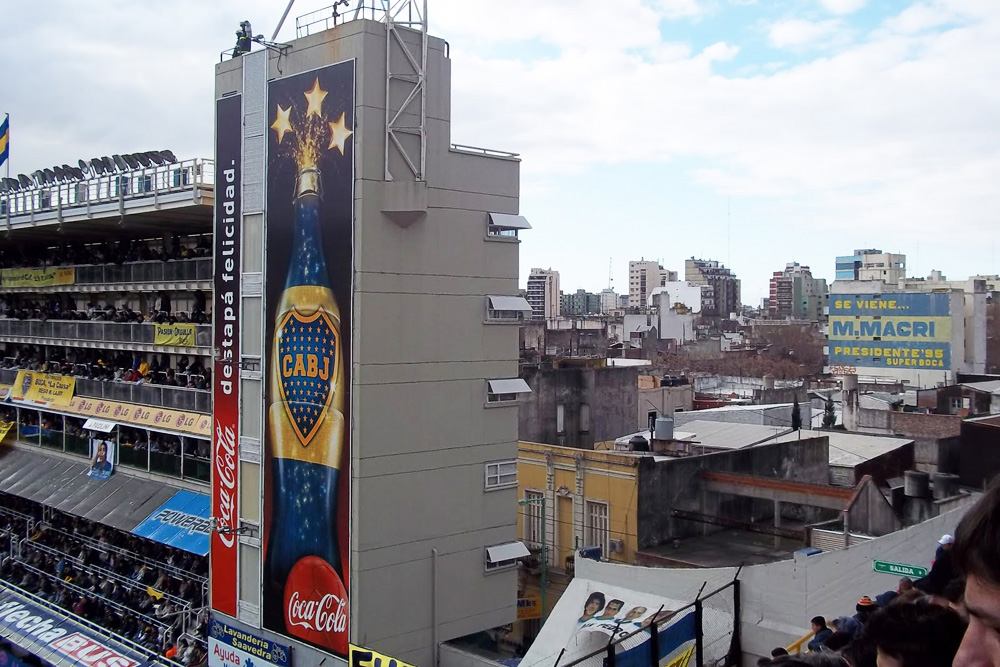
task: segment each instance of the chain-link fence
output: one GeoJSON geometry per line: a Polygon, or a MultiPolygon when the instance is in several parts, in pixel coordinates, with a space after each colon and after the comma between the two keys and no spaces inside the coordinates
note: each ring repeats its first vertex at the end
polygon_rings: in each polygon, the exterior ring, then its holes
{"type": "Polygon", "coordinates": [[[678,610],[667,611],[661,610],[651,617],[656,621],[636,630],[618,632],[608,638],[607,645],[564,664],[560,662],[565,651],[560,654],[553,667],[731,667],[740,663],[741,653],[739,620],[740,612],[740,582],[735,580],[699,597],[678,610]]]}

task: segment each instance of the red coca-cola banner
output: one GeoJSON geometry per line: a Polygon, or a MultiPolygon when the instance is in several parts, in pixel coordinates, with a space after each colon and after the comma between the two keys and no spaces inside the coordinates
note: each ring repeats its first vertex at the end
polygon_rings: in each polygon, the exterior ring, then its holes
{"type": "Polygon", "coordinates": [[[239,518],[238,504],[239,384],[240,287],[241,277],[240,249],[242,220],[241,213],[241,96],[236,95],[217,100],[215,167],[216,171],[215,200],[214,346],[215,356],[213,380],[213,425],[212,516],[217,524],[211,538],[211,606],[213,610],[235,617],[237,613],[237,533],[239,518]]]}

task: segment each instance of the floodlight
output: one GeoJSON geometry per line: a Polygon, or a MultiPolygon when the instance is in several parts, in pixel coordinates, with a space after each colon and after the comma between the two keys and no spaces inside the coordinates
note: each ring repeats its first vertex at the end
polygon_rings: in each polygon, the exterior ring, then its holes
{"type": "Polygon", "coordinates": [[[148,156],[144,153],[137,153],[133,154],[133,158],[137,160],[142,167],[146,168],[151,166],[151,162],[148,156]]]}
{"type": "Polygon", "coordinates": [[[115,164],[109,156],[105,156],[101,158],[101,160],[104,168],[104,172],[108,174],[115,172],[115,164]]]}
{"type": "Polygon", "coordinates": [[[113,154],[111,157],[118,169],[123,172],[128,170],[128,166],[120,154],[113,154]]]}
{"type": "Polygon", "coordinates": [[[137,159],[130,154],[125,154],[121,156],[126,163],[130,169],[138,169],[140,165],[137,159]]]}
{"type": "Polygon", "coordinates": [[[29,188],[31,185],[31,179],[27,176],[23,174],[18,174],[17,178],[23,188],[29,188]]]}
{"type": "Polygon", "coordinates": [[[158,152],[154,151],[150,151],[145,153],[146,157],[154,164],[158,166],[164,164],[165,160],[158,152]]]}
{"type": "Polygon", "coordinates": [[[167,162],[172,164],[178,162],[172,151],[168,150],[162,150],[158,152],[162,158],[167,162]]]}

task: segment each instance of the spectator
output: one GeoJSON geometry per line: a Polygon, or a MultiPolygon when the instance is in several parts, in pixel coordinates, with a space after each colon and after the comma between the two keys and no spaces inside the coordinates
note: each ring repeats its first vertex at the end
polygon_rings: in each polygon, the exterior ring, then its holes
{"type": "Polygon", "coordinates": [[[788,655],[788,651],[783,647],[777,647],[771,650],[771,658],[774,658],[782,656],[788,655]]]}
{"type": "Polygon", "coordinates": [[[912,603],[900,603],[891,605],[873,614],[865,628],[862,640],[876,646],[878,667],[931,667],[951,665],[965,632],[965,624],[954,610],[924,601],[912,603]]]}
{"type": "Polygon", "coordinates": [[[826,621],[823,616],[816,616],[811,619],[811,627],[815,637],[809,642],[807,646],[810,651],[822,651],[823,642],[830,637],[833,633],[831,629],[827,627],[826,621]]]}
{"type": "Polygon", "coordinates": [[[915,582],[914,586],[926,593],[932,595],[940,594],[951,580],[955,578],[951,551],[954,540],[953,535],[945,534],[940,538],[935,560],[928,575],[915,582]]]}
{"type": "Polygon", "coordinates": [[[847,636],[852,640],[860,637],[861,633],[863,629],[863,625],[853,616],[845,616],[836,618],[831,622],[836,634],[843,634],[847,636]]]}
{"type": "Polygon", "coordinates": [[[955,568],[965,579],[964,604],[969,616],[969,625],[953,663],[955,667],[1000,667],[1000,478],[995,478],[986,492],[961,521],[955,533],[953,556],[955,568]]]}
{"type": "Polygon", "coordinates": [[[856,605],[856,613],[854,617],[863,627],[871,615],[876,609],[874,601],[868,596],[862,596],[856,605]]]}
{"type": "Polygon", "coordinates": [[[898,589],[894,591],[887,591],[877,596],[875,602],[878,607],[883,607],[891,602],[907,591],[911,590],[913,587],[913,581],[908,577],[903,576],[899,581],[898,589]]]}

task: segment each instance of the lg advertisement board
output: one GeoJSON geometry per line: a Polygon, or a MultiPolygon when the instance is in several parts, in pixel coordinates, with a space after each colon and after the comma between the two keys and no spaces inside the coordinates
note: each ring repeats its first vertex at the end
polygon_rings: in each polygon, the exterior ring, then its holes
{"type": "Polygon", "coordinates": [[[270,81],[267,90],[268,137],[267,141],[265,261],[265,340],[267,357],[265,387],[264,480],[262,622],[266,629],[300,640],[344,658],[348,657],[349,611],[350,369],[352,297],[355,69],[353,60],[270,81]]]}
{"type": "Polygon", "coordinates": [[[905,294],[831,294],[829,300],[829,366],[834,367],[897,368],[910,369],[949,369],[951,365],[952,322],[949,293],[905,294]]]}

